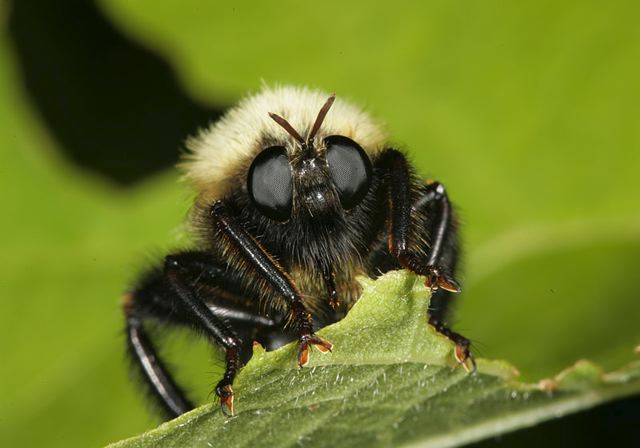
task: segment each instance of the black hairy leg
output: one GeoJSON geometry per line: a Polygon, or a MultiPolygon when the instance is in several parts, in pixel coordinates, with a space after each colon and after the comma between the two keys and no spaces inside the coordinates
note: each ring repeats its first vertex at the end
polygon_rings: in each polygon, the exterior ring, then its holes
{"type": "Polygon", "coordinates": [[[414,204],[414,195],[412,181],[412,173],[404,155],[395,149],[388,149],[383,152],[378,160],[380,166],[386,169],[388,178],[390,219],[389,246],[390,252],[399,262],[401,266],[426,277],[426,285],[435,290],[440,288],[452,292],[460,292],[460,287],[453,277],[448,266],[441,265],[443,243],[452,226],[450,203],[441,184],[434,184],[437,188],[422,193],[426,202],[438,202],[440,206],[437,215],[432,218],[434,224],[432,230],[435,234],[429,235],[430,255],[426,262],[420,259],[412,248],[412,233],[416,235],[416,229],[413,228],[411,216],[415,209],[414,204]]]}
{"type": "Polygon", "coordinates": [[[440,333],[445,336],[456,344],[455,352],[455,356],[458,361],[464,368],[466,370],[470,372],[475,372],[477,368],[477,365],[474,357],[470,349],[471,342],[463,336],[451,330],[443,323],[432,316],[429,316],[429,323],[440,333]],[[471,367],[467,364],[470,363],[471,367]]]}
{"type": "MultiPolygon", "coordinates": [[[[436,266],[435,271],[443,272],[451,279],[452,274],[456,272],[458,261],[458,246],[457,229],[455,219],[452,215],[452,209],[444,187],[440,182],[429,181],[418,190],[418,195],[413,205],[413,210],[425,217],[425,225],[423,231],[425,240],[429,241],[430,245],[429,257],[426,262],[427,266],[436,266]]],[[[451,307],[455,296],[450,289],[439,288],[433,291],[430,306],[430,316],[444,323],[448,311],[451,307]]]]}
{"type": "Polygon", "coordinates": [[[150,392],[167,418],[174,418],[194,408],[183,391],[176,383],[151,342],[147,333],[143,326],[143,317],[135,305],[136,295],[127,293],[124,298],[124,310],[126,318],[126,332],[128,353],[138,369],[150,392]]]}
{"type": "MultiPolygon", "coordinates": [[[[444,186],[438,182],[429,182],[420,188],[420,193],[414,205],[414,209],[425,214],[426,218],[426,228],[431,250],[427,264],[441,266],[448,272],[452,273],[456,271],[458,256],[458,248],[457,233],[451,207],[444,186]]],[[[439,289],[433,291],[429,312],[429,323],[439,332],[451,340],[456,344],[455,357],[466,370],[476,371],[476,363],[470,348],[470,341],[463,336],[449,329],[445,323],[446,315],[455,296],[449,290],[439,289]],[[467,361],[471,362],[471,368],[469,368],[467,361]]]]}
{"type": "Polygon", "coordinates": [[[217,201],[211,208],[211,215],[218,228],[223,241],[234,251],[246,266],[248,273],[266,281],[266,285],[276,294],[283,298],[288,306],[297,333],[299,345],[298,356],[298,364],[301,368],[309,363],[309,347],[314,346],[321,352],[326,353],[332,350],[333,344],[314,334],[311,314],[307,310],[304,304],[301,293],[291,278],[273,257],[253,238],[227,209],[221,201],[217,201]]]}
{"type": "Polygon", "coordinates": [[[384,172],[388,188],[389,218],[390,226],[388,238],[388,251],[400,266],[426,277],[425,285],[431,289],[433,304],[429,312],[429,321],[438,331],[456,344],[455,354],[458,361],[468,370],[467,361],[471,362],[474,371],[475,361],[470,350],[470,341],[459,334],[452,331],[444,324],[444,315],[448,307],[447,301],[452,293],[460,292],[461,288],[453,276],[457,263],[457,233],[451,205],[443,185],[437,182],[431,182],[416,188],[412,180],[413,175],[404,154],[394,149],[385,149],[376,161],[376,166],[384,172]],[[423,239],[428,242],[429,250],[426,260],[419,256],[413,247],[417,240],[423,239]],[[423,229],[416,229],[411,215],[415,213],[421,214],[425,220],[423,229]]]}
{"type": "Polygon", "coordinates": [[[261,316],[252,308],[219,300],[237,294],[224,265],[217,264],[210,255],[197,252],[186,252],[166,257],[164,270],[151,272],[134,291],[125,296],[124,309],[126,320],[129,353],[151,392],[167,417],[173,418],[193,408],[185,393],[176,383],[155,349],[143,325],[145,319],[152,318],[164,323],[190,327],[206,336],[225,350],[225,374],[214,390],[220,399],[223,412],[229,415],[233,413],[233,393],[232,384],[239,367],[250,358],[253,338],[259,338],[258,333],[268,331],[276,327],[276,322],[261,316]]]}

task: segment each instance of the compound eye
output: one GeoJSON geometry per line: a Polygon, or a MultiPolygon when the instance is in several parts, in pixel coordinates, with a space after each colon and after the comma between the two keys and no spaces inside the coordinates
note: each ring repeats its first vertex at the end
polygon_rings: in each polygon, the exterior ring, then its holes
{"type": "Polygon", "coordinates": [[[354,141],[344,136],[334,135],[324,139],[327,148],[326,157],[330,174],[337,189],[340,201],[345,209],[350,209],[359,204],[366,194],[369,188],[371,182],[372,170],[371,163],[367,155],[361,147],[354,141]]]}
{"type": "Polygon", "coordinates": [[[252,163],[248,173],[248,192],[253,203],[262,214],[271,219],[278,221],[286,221],[290,217],[292,205],[292,170],[284,146],[274,146],[266,149],[257,155],[252,163]]]}

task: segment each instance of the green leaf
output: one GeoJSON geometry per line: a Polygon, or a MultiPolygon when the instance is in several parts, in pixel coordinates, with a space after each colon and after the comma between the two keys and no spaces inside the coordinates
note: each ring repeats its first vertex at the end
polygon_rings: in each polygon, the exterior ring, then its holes
{"type": "Polygon", "coordinates": [[[255,349],[253,358],[238,376],[236,383],[236,416],[229,418],[223,416],[217,403],[205,405],[143,435],[109,446],[115,448],[229,446],[240,447],[259,446],[282,447],[295,445],[357,447],[397,446],[418,443],[422,446],[456,446],[576,411],[627,394],[640,392],[640,361],[615,372],[603,375],[602,369],[589,361],[580,361],[555,377],[534,385],[516,381],[517,370],[506,362],[478,359],[478,372],[470,375],[456,363],[453,353],[454,345],[427,324],[426,312],[429,294],[420,278],[404,271],[394,271],[376,280],[362,279],[363,295],[344,320],[320,331],[320,335],[334,343],[334,352],[328,355],[314,354],[310,367],[299,369],[295,368],[296,343],[273,352],[255,349]]]}

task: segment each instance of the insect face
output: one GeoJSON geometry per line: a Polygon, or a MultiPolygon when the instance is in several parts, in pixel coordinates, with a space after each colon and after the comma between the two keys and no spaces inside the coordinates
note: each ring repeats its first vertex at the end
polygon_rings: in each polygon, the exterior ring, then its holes
{"type": "Polygon", "coordinates": [[[321,144],[316,146],[314,139],[335,98],[331,96],[320,111],[313,126],[305,140],[296,129],[283,118],[275,114],[270,114],[271,118],[295,139],[297,146],[293,151],[289,151],[283,146],[270,146],[258,154],[249,168],[247,186],[250,198],[255,207],[265,216],[276,221],[286,221],[292,217],[292,211],[299,219],[314,219],[329,220],[354,207],[362,201],[370,186],[372,173],[371,161],[359,144],[347,137],[340,135],[330,135],[321,140],[321,144]]]}
{"type": "Polygon", "coordinates": [[[334,216],[340,215],[342,211],[340,207],[340,203],[334,185],[332,184],[325,158],[310,154],[306,154],[294,162],[294,185],[296,210],[298,219],[314,219],[327,220],[334,216]]]}

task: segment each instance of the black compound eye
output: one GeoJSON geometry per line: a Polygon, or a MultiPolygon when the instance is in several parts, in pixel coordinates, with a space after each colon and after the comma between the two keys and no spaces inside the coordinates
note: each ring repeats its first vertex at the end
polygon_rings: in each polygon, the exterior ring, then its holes
{"type": "Polygon", "coordinates": [[[371,181],[372,170],[371,163],[366,153],[355,141],[343,136],[336,135],[325,138],[325,143],[327,148],[326,155],[329,171],[338,192],[341,203],[346,210],[354,207],[359,204],[366,194],[369,188],[371,181]]]}
{"type": "Polygon", "coordinates": [[[252,163],[248,173],[248,190],[251,200],[259,211],[268,218],[279,221],[285,221],[290,218],[292,203],[292,175],[291,166],[284,147],[274,146],[266,149],[257,155],[252,163]]]}

